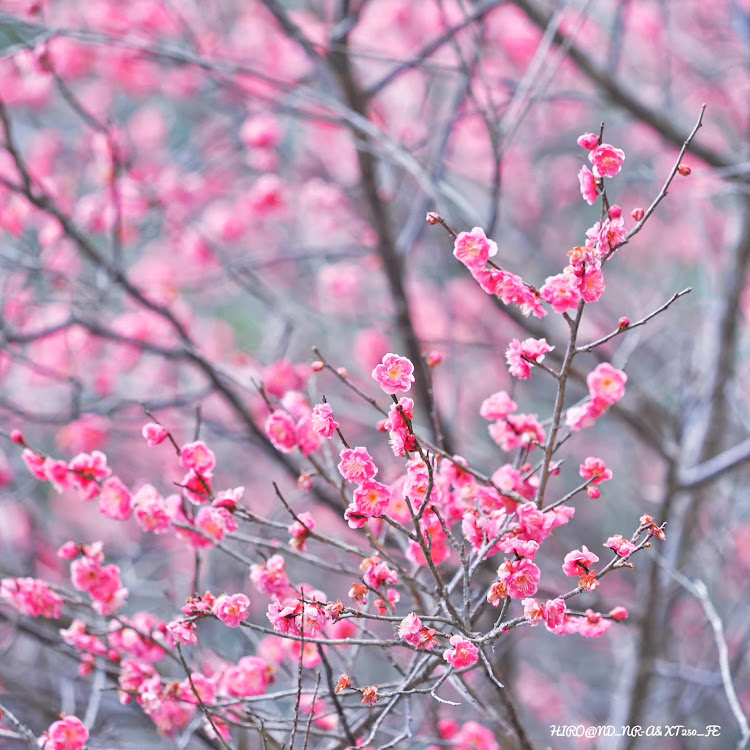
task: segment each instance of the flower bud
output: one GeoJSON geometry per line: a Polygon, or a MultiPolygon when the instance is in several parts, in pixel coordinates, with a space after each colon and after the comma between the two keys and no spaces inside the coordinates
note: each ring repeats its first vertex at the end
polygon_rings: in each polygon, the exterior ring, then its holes
{"type": "Polygon", "coordinates": [[[628,618],[628,612],[626,608],[621,606],[613,608],[609,614],[610,617],[615,620],[624,620],[628,618]]]}
{"type": "Polygon", "coordinates": [[[435,212],[428,212],[426,216],[426,220],[428,224],[433,225],[440,223],[441,216],[435,212]]]}
{"type": "Polygon", "coordinates": [[[325,366],[323,362],[318,360],[317,360],[313,362],[312,361],[311,367],[314,372],[319,372],[323,370],[325,366]]]}
{"type": "Polygon", "coordinates": [[[680,164],[677,169],[680,175],[685,176],[685,177],[690,175],[691,173],[691,169],[688,165],[680,164]]]}
{"type": "Polygon", "coordinates": [[[631,214],[632,218],[637,222],[639,222],[644,218],[645,214],[644,209],[640,208],[634,208],[631,214]]]}
{"type": "Polygon", "coordinates": [[[345,367],[341,367],[337,369],[337,373],[340,377],[345,378],[349,377],[348,376],[348,371],[345,367]]]}
{"type": "Polygon", "coordinates": [[[618,320],[618,328],[621,330],[627,329],[630,325],[630,319],[624,316],[618,320]]]}
{"type": "Polygon", "coordinates": [[[599,144],[599,137],[595,134],[588,132],[578,137],[577,141],[578,145],[587,150],[592,150],[596,148],[599,144]]]}
{"type": "Polygon", "coordinates": [[[441,352],[437,350],[432,350],[426,354],[425,357],[426,362],[429,367],[434,368],[443,361],[443,356],[441,352]]]}

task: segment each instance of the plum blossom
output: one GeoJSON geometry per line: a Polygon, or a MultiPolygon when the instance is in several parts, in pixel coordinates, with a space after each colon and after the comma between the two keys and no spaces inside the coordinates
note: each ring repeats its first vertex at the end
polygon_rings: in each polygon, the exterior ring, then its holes
{"type": "Polygon", "coordinates": [[[592,590],[597,586],[596,573],[590,565],[599,561],[599,557],[590,551],[584,544],[581,549],[572,551],[565,556],[562,568],[566,576],[573,577],[579,576],[579,585],[583,588],[592,590]]]}
{"type": "Polygon", "coordinates": [[[615,368],[609,363],[604,362],[597,366],[587,377],[587,383],[592,399],[599,399],[608,405],[614,404],[624,396],[625,392],[625,384],[627,380],[627,375],[622,371],[615,368]]]}
{"type": "Polygon", "coordinates": [[[413,373],[414,369],[413,363],[408,359],[392,353],[386,353],[382,359],[382,363],[377,365],[372,372],[372,377],[379,383],[386,394],[393,395],[401,391],[409,391],[415,380],[413,373]]]}
{"type": "Polygon", "coordinates": [[[148,447],[154,447],[160,444],[166,440],[168,436],[168,432],[164,426],[151,422],[144,425],[142,429],[142,436],[146,439],[148,447]]]}
{"type": "Polygon", "coordinates": [[[227,626],[233,628],[239,627],[243,621],[249,617],[249,598],[243,594],[239,594],[229,595],[225,594],[217,598],[212,608],[212,613],[227,626]]]}
{"type": "Polygon", "coordinates": [[[0,581],[0,598],[6,600],[20,612],[33,617],[42,617],[52,619],[60,619],[62,612],[63,599],[57,594],[44,582],[27,576],[26,578],[5,578],[0,581]]]}
{"type": "Polygon", "coordinates": [[[263,564],[253,564],[250,568],[250,578],[256,589],[261,593],[270,597],[282,597],[288,594],[291,588],[289,580],[285,570],[285,560],[281,555],[277,554],[272,556],[263,564]]]}
{"type": "Polygon", "coordinates": [[[633,554],[637,549],[635,544],[617,534],[609,537],[607,541],[602,545],[615,551],[617,555],[623,558],[626,558],[633,554]]]}
{"type": "Polygon", "coordinates": [[[80,719],[75,716],[66,716],[63,718],[53,723],[46,732],[42,742],[42,746],[44,750],[83,750],[89,737],[89,732],[80,719]]]}
{"type": "Polygon", "coordinates": [[[550,304],[555,312],[561,314],[568,311],[577,309],[581,296],[575,277],[571,275],[563,273],[555,276],[547,277],[544,285],[540,291],[541,298],[550,304]]]}
{"type": "Polygon", "coordinates": [[[443,653],[443,657],[454,669],[460,669],[470,667],[477,663],[478,659],[478,647],[458,634],[451,636],[450,641],[452,648],[447,650],[443,653]]]}
{"type": "Polygon", "coordinates": [[[599,195],[596,177],[587,166],[583,165],[578,174],[580,189],[583,198],[589,205],[593,205],[596,201],[599,195]]]}
{"type": "Polygon", "coordinates": [[[322,437],[328,439],[332,438],[335,433],[335,430],[339,427],[339,423],[333,418],[333,414],[330,405],[326,403],[316,404],[313,408],[311,417],[313,429],[322,437]]]}
{"type": "Polygon", "coordinates": [[[460,232],[454,240],[454,256],[470,270],[483,270],[490,257],[494,257],[497,253],[498,249],[495,242],[487,238],[483,228],[475,227],[469,232],[460,232]]]}
{"type": "Polygon", "coordinates": [[[340,453],[340,461],[338,465],[339,471],[344,478],[351,482],[360,484],[366,480],[373,479],[377,473],[378,469],[371,457],[366,447],[356,447],[354,448],[344,448],[340,453]]]}
{"type": "Polygon", "coordinates": [[[300,552],[305,552],[309,535],[314,529],[316,524],[312,515],[306,511],[298,514],[297,519],[287,528],[291,536],[289,543],[291,547],[300,552]]]}
{"type": "Polygon", "coordinates": [[[107,465],[107,458],[105,454],[95,450],[91,454],[81,453],[74,457],[69,463],[69,469],[71,473],[71,482],[81,493],[84,500],[93,500],[99,495],[100,489],[99,481],[111,476],[111,470],[107,465]]]}
{"type": "Polygon", "coordinates": [[[348,507],[345,513],[345,517],[351,528],[361,528],[367,518],[377,518],[383,515],[391,498],[391,491],[387,486],[374,480],[366,480],[353,492],[353,501],[348,507]]]}
{"type": "Polygon", "coordinates": [[[597,499],[600,495],[599,488],[594,486],[611,479],[613,475],[611,470],[607,468],[603,460],[595,457],[587,457],[583,464],[580,465],[579,472],[581,477],[590,481],[587,491],[590,497],[597,499]]]}
{"type": "Polygon", "coordinates": [[[413,611],[401,621],[398,627],[398,636],[414,647],[429,651],[433,651],[436,645],[435,630],[424,627],[419,617],[413,611]]]}
{"type": "Polygon", "coordinates": [[[604,618],[601,614],[590,609],[586,609],[586,617],[579,618],[578,629],[578,633],[582,636],[588,638],[594,638],[599,637],[608,631],[612,624],[612,621],[604,618]]]}
{"type": "Polygon", "coordinates": [[[495,420],[504,419],[516,411],[517,405],[505,391],[500,391],[493,394],[484,400],[480,408],[480,414],[484,419],[491,420],[495,420]]]}
{"type": "Polygon", "coordinates": [[[590,151],[589,158],[594,167],[594,171],[597,176],[604,178],[611,178],[616,176],[620,171],[625,158],[625,155],[623,151],[614,147],[609,144],[603,143],[590,151]]]}
{"type": "Polygon", "coordinates": [[[101,486],[101,490],[99,496],[99,508],[101,513],[110,518],[117,520],[125,520],[129,519],[132,513],[132,499],[131,494],[128,489],[118,477],[112,476],[104,481],[101,486]]]}
{"type": "Polygon", "coordinates": [[[593,133],[587,132],[578,137],[577,142],[579,146],[585,149],[590,151],[598,147],[599,143],[599,137],[593,133]]]}
{"type": "Polygon", "coordinates": [[[180,460],[181,464],[185,469],[192,470],[203,476],[210,476],[216,465],[216,461],[214,453],[210,450],[204,442],[199,440],[194,442],[183,445],[180,450],[180,460]]]}
{"type": "Polygon", "coordinates": [[[540,339],[528,338],[522,342],[518,339],[513,338],[507,350],[505,355],[509,368],[510,374],[522,379],[529,379],[531,376],[531,365],[528,360],[535,362],[542,362],[547,354],[555,348],[550,346],[544,338],[540,339]]]}
{"type": "Polygon", "coordinates": [[[283,410],[279,409],[269,415],[264,424],[264,429],[267,436],[274,447],[279,451],[283,453],[289,453],[293,452],[296,446],[296,423],[290,414],[283,410]]]}
{"type": "Polygon", "coordinates": [[[513,598],[521,599],[533,596],[537,591],[541,573],[538,567],[528,559],[514,560],[506,559],[497,570],[498,579],[507,586],[507,595],[513,598]]]}

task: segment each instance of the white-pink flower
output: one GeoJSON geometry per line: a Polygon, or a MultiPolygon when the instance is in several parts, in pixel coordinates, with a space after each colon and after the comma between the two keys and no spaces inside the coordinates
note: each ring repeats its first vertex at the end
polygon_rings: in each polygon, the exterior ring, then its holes
{"type": "Polygon", "coordinates": [[[212,608],[212,613],[220,620],[229,627],[236,628],[249,616],[249,600],[247,596],[243,594],[239,594],[229,595],[225,594],[217,598],[212,608]]]}
{"type": "Polygon", "coordinates": [[[596,201],[599,195],[596,178],[588,167],[584,165],[579,172],[578,175],[580,190],[583,198],[589,205],[593,205],[596,201]]]}
{"type": "Polygon", "coordinates": [[[613,404],[622,399],[625,393],[625,384],[627,380],[627,375],[622,371],[615,368],[609,363],[604,362],[597,366],[587,377],[587,383],[592,399],[599,399],[609,405],[613,404]]]}
{"type": "Polygon", "coordinates": [[[50,726],[46,733],[46,737],[43,746],[45,750],[83,750],[89,737],[89,732],[80,719],[74,716],[67,716],[62,719],[55,722],[50,726]]]}
{"type": "Polygon", "coordinates": [[[339,427],[339,423],[334,419],[330,405],[326,403],[314,405],[311,417],[313,429],[324,438],[330,439],[334,436],[335,430],[339,427]]]}
{"type": "Polygon", "coordinates": [[[478,662],[478,648],[472,643],[459,635],[453,635],[450,639],[450,643],[453,648],[446,650],[443,655],[444,660],[456,669],[460,669],[472,666],[478,662]]]}
{"type": "Polygon", "coordinates": [[[372,377],[379,383],[386,394],[393,395],[400,391],[409,391],[415,379],[413,374],[414,370],[414,365],[409,359],[389,352],[382,358],[382,363],[377,365],[372,372],[372,377]]]}
{"type": "Polygon", "coordinates": [[[620,172],[625,156],[623,151],[605,143],[598,146],[589,152],[589,159],[593,164],[596,175],[609,178],[614,177],[620,172]]]}
{"type": "Polygon", "coordinates": [[[487,238],[483,228],[475,227],[469,232],[460,232],[454,240],[454,256],[471,270],[481,271],[485,266],[489,258],[495,256],[498,249],[495,242],[487,238]]]}

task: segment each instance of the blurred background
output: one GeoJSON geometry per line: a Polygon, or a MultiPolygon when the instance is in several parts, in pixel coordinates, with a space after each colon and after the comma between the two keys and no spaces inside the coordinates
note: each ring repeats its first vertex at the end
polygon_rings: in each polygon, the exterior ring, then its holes
{"type": "MultiPolygon", "coordinates": [[[[537,287],[562,268],[600,212],[582,201],[576,174],[587,157],[576,136],[592,130],[626,153],[623,170],[607,191],[626,217],[655,200],[706,103],[703,124],[683,161],[692,174],[677,177],[646,227],[607,264],[605,296],[587,309],[579,340],[593,340],[615,329],[621,315],[637,322],[687,286],[694,290],[654,320],[577,360],[568,405],[585,395],[585,374],[605,359],[628,373],[627,396],[594,428],[576,434],[559,452],[564,464],[550,491],[560,495],[576,483],[579,462],[600,455],[615,474],[598,500],[576,499],[576,519],[545,544],[541,597],[559,594],[561,558],[583,543],[596,552],[612,533],[630,537],[644,512],[667,524],[667,542],[637,555],[634,569],[610,575],[582,604],[602,612],[623,604],[631,616],[597,641],[520,628],[496,646],[497,669],[535,747],[734,748],[750,705],[750,502],[748,495],[750,429],[746,275],[750,249],[750,4],[747,0],[622,0],[618,2],[518,0],[298,0],[131,0],[0,0],[0,408],[3,430],[22,429],[29,443],[60,459],[100,449],[128,486],[159,482],[164,493],[183,473],[170,451],[148,449],[140,434],[145,405],[184,442],[199,434],[217,452],[221,486],[241,486],[254,513],[289,523],[269,484],[274,479],[297,511],[316,509],[328,534],[351,538],[340,514],[323,508],[326,486],[300,490],[296,478],[311,467],[303,456],[278,454],[261,430],[267,411],[258,386],[275,400],[301,391],[312,405],[325,393],[351,444],[369,445],[387,482],[404,470],[374,428],[380,416],[327,372],[312,372],[312,346],[374,396],[370,372],[385,352],[397,352],[417,362],[416,423],[429,435],[438,423],[447,448],[489,475],[508,459],[491,440],[478,406],[494,391],[508,390],[522,411],[550,415],[555,391],[542,372],[526,383],[511,382],[503,354],[511,338],[542,337],[563,351],[568,329],[561,317],[526,318],[484,294],[452,254],[452,240],[442,228],[425,223],[426,211],[438,211],[456,232],[481,226],[500,246],[496,261],[537,287]],[[720,739],[551,739],[553,724],[721,726],[720,739]],[[421,354],[440,352],[443,362],[430,371],[421,354]],[[707,597],[686,588],[684,579],[703,581],[707,597]],[[432,389],[438,413],[427,414],[432,389]]],[[[0,575],[33,575],[63,584],[67,573],[54,554],[63,541],[103,539],[108,556],[120,563],[132,606],[170,618],[189,592],[192,552],[177,540],[143,535],[135,525],[114,524],[70,492],[56,493],[30,476],[10,440],[0,454],[0,575]]],[[[90,711],[99,726],[97,747],[158,746],[149,723],[134,706],[120,707],[104,673],[77,679],[51,622],[26,620],[0,602],[0,699],[41,732],[59,712],[90,711]]],[[[247,569],[207,555],[202,579],[214,591],[246,588],[247,569]]],[[[290,573],[330,581],[330,575],[290,561],[290,573]]],[[[227,659],[242,655],[241,644],[224,645],[217,629],[215,645],[227,659]]],[[[518,746],[499,721],[490,724],[505,749],[518,746]]],[[[445,717],[465,721],[471,709],[443,707],[445,717]]]]}

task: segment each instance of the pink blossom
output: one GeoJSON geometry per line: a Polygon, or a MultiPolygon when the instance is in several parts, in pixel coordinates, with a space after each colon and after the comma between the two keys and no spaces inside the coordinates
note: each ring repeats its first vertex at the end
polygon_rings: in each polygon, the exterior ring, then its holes
{"type": "Polygon", "coordinates": [[[340,453],[340,461],[338,465],[339,471],[344,478],[351,482],[360,484],[366,480],[372,479],[378,472],[378,468],[374,463],[366,447],[356,447],[352,449],[344,448],[340,453]]]}
{"type": "Polygon", "coordinates": [[[217,598],[212,608],[212,613],[227,626],[233,628],[239,627],[242,622],[249,617],[249,598],[243,594],[239,594],[229,595],[225,594],[217,598]]]}
{"type": "Polygon", "coordinates": [[[615,148],[609,144],[603,143],[589,152],[589,159],[594,167],[595,174],[600,177],[612,178],[616,176],[620,171],[625,158],[625,154],[622,150],[615,148]]]}
{"type": "Polygon", "coordinates": [[[531,540],[525,540],[518,537],[508,537],[507,539],[503,539],[498,546],[501,551],[507,554],[515,554],[528,560],[533,561],[537,552],[541,546],[537,541],[531,540]]]}
{"type": "Polygon", "coordinates": [[[199,474],[193,469],[189,469],[187,473],[180,483],[184,491],[185,496],[192,504],[197,505],[207,503],[211,500],[212,484],[210,473],[203,474],[199,474]]]}
{"type": "Polygon", "coordinates": [[[527,448],[533,450],[540,445],[544,445],[545,439],[545,433],[538,420],[534,415],[524,414],[515,414],[502,421],[498,421],[488,427],[492,439],[505,451],[510,451],[520,448],[527,448]]]}
{"type": "Polygon", "coordinates": [[[25,578],[5,578],[0,581],[0,598],[6,600],[20,612],[33,617],[42,617],[52,619],[57,619],[61,618],[63,601],[61,597],[52,590],[42,580],[27,577],[25,578]]]}
{"type": "Polygon", "coordinates": [[[334,420],[331,407],[326,403],[315,405],[312,412],[312,427],[324,438],[330,439],[334,436],[335,430],[339,427],[339,423],[334,420]]]}
{"type": "Polygon", "coordinates": [[[453,648],[446,650],[443,655],[444,660],[448,662],[454,669],[460,669],[473,666],[478,660],[478,648],[472,643],[459,635],[453,635],[450,639],[450,643],[453,648]]]}
{"type": "Polygon", "coordinates": [[[290,585],[289,580],[285,571],[285,560],[281,555],[277,554],[272,556],[263,564],[253,564],[250,568],[250,578],[256,589],[261,593],[270,597],[282,597],[287,595],[290,590],[290,585]]]}
{"type": "Polygon", "coordinates": [[[137,523],[146,531],[158,534],[164,533],[170,529],[171,521],[165,500],[152,485],[147,484],[140,487],[132,497],[132,505],[137,523]]]}
{"type": "Polygon", "coordinates": [[[577,309],[581,296],[575,277],[567,274],[559,274],[547,278],[544,285],[540,291],[541,298],[550,304],[555,312],[560,314],[569,310],[573,310],[577,309]]]}
{"type": "Polygon", "coordinates": [[[296,426],[296,441],[301,453],[306,457],[312,455],[320,446],[322,442],[322,437],[314,428],[312,418],[310,414],[305,414],[298,422],[296,426]]]}
{"type": "Polygon", "coordinates": [[[208,477],[216,466],[216,461],[214,453],[207,446],[204,442],[199,440],[194,442],[183,445],[180,450],[180,461],[182,466],[186,469],[191,469],[201,476],[208,477]]]}
{"type": "Polygon", "coordinates": [[[593,303],[598,301],[605,289],[604,276],[600,268],[595,268],[585,273],[579,280],[578,286],[582,299],[587,303],[593,303]]]}
{"type": "Polygon", "coordinates": [[[604,618],[600,613],[595,612],[591,609],[587,609],[585,618],[579,618],[578,631],[583,637],[594,638],[602,636],[612,626],[612,621],[604,618]]]}
{"type": "Polygon", "coordinates": [[[58,557],[65,560],[73,560],[81,553],[81,549],[80,545],[72,541],[68,541],[59,547],[56,553],[58,557]]]}
{"type": "Polygon", "coordinates": [[[101,513],[110,518],[117,520],[125,520],[129,519],[132,513],[132,501],[131,494],[128,489],[118,477],[114,476],[107,479],[102,483],[99,498],[99,508],[101,513]]]}
{"type": "Polygon", "coordinates": [[[385,393],[391,395],[395,394],[400,391],[409,391],[415,379],[413,374],[414,370],[414,364],[408,359],[392,353],[388,353],[382,358],[382,363],[377,365],[372,373],[372,377],[378,382],[385,393]]]}
{"type": "Polygon", "coordinates": [[[142,436],[146,439],[148,447],[154,447],[160,444],[166,440],[168,436],[168,431],[162,425],[151,422],[143,426],[142,431],[142,436]]]}
{"type": "Polygon", "coordinates": [[[69,462],[72,483],[81,493],[84,500],[92,500],[96,498],[100,491],[99,481],[111,475],[111,471],[107,465],[107,458],[101,451],[94,451],[90,454],[80,453],[69,462]]]}
{"type": "Polygon", "coordinates": [[[170,645],[178,644],[187,645],[197,645],[198,641],[196,626],[194,622],[177,620],[168,623],[166,627],[170,643],[170,645]]]}
{"type": "Polygon", "coordinates": [[[549,600],[545,603],[543,616],[547,626],[550,630],[554,630],[562,624],[565,616],[566,607],[565,602],[562,598],[557,598],[553,600],[549,600]]]}
{"type": "Polygon", "coordinates": [[[383,561],[377,556],[364,559],[360,565],[360,569],[363,573],[363,580],[371,589],[378,590],[384,584],[398,584],[398,573],[388,567],[387,563],[383,561]]]}
{"type": "Polygon", "coordinates": [[[620,557],[626,558],[633,554],[636,549],[636,545],[618,534],[609,537],[603,546],[613,549],[620,557]]]}
{"type": "Polygon", "coordinates": [[[535,362],[542,362],[547,354],[555,348],[548,345],[546,339],[536,339],[530,338],[523,341],[514,338],[511,342],[506,352],[506,360],[508,364],[510,373],[520,379],[529,379],[531,376],[531,365],[528,360],[535,362]]]}
{"type": "Polygon", "coordinates": [[[296,425],[294,419],[285,410],[275,410],[266,420],[264,426],[264,430],[270,441],[276,449],[283,453],[291,453],[296,448],[296,425]]]}
{"type": "Polygon", "coordinates": [[[577,141],[578,145],[585,149],[590,151],[598,147],[599,143],[599,137],[593,133],[587,132],[578,137],[577,141]]]}
{"type": "Polygon", "coordinates": [[[240,129],[239,134],[240,140],[246,147],[258,149],[272,149],[276,147],[281,139],[281,129],[276,119],[268,114],[262,114],[250,117],[244,121],[240,129]]]}
{"type": "Polygon", "coordinates": [[[598,399],[609,405],[613,404],[622,399],[625,393],[625,384],[627,380],[627,375],[622,371],[615,368],[610,364],[605,362],[597,366],[587,377],[587,383],[592,399],[598,399]]]}
{"type": "Polygon", "coordinates": [[[622,606],[617,606],[610,611],[609,615],[612,619],[616,621],[620,621],[624,620],[628,618],[628,612],[626,608],[622,606]]]}
{"type": "Polygon", "coordinates": [[[532,626],[535,626],[544,620],[544,606],[539,603],[537,599],[533,598],[526,598],[521,601],[524,608],[524,616],[526,620],[530,622],[532,626]]]}
{"type": "Polygon", "coordinates": [[[245,698],[265,694],[274,671],[274,668],[261,658],[254,656],[246,656],[241,658],[237,664],[229,666],[224,672],[220,681],[223,689],[231,695],[245,698]]]}
{"type": "Polygon", "coordinates": [[[494,271],[493,290],[489,293],[494,293],[505,305],[517,305],[524,316],[531,314],[538,318],[542,318],[547,314],[541,305],[538,293],[523,282],[523,278],[503,270],[498,271],[494,271]]]}
{"type": "Polygon", "coordinates": [[[296,520],[288,527],[288,531],[291,535],[290,544],[292,548],[300,552],[306,551],[306,544],[308,536],[314,529],[316,524],[312,515],[306,511],[298,514],[298,520],[296,520]]]}
{"type": "Polygon", "coordinates": [[[391,491],[387,486],[376,481],[367,479],[354,491],[353,501],[346,510],[345,517],[351,528],[361,528],[366,518],[377,518],[383,515],[391,498],[391,491]],[[352,526],[352,522],[358,525],[352,526]]]}
{"type": "Polygon", "coordinates": [[[198,511],[195,516],[194,522],[196,527],[201,529],[203,532],[216,541],[221,541],[224,537],[226,533],[232,533],[238,529],[238,525],[231,512],[223,507],[210,506],[204,505],[198,511]]]}
{"type": "Polygon", "coordinates": [[[193,672],[180,683],[178,687],[180,691],[180,699],[188,703],[198,705],[198,697],[205,704],[211,705],[216,699],[217,688],[215,682],[198,672],[193,672]]]}
{"type": "Polygon", "coordinates": [[[626,239],[627,233],[623,219],[618,206],[613,206],[610,210],[610,218],[605,220],[602,224],[598,222],[591,227],[586,233],[588,239],[586,244],[595,249],[599,256],[606,255],[614,248],[620,244],[626,239]],[[616,216],[612,215],[614,210],[616,216]]]}
{"type": "Polygon", "coordinates": [[[594,398],[578,406],[571,407],[566,414],[566,422],[569,428],[573,431],[578,431],[593,426],[599,418],[603,416],[609,405],[607,402],[599,398],[594,398]]]}
{"type": "Polygon", "coordinates": [[[599,560],[598,556],[588,550],[584,544],[581,549],[572,551],[565,556],[562,568],[566,576],[573,577],[587,575],[591,573],[591,565],[599,560]]]}
{"type": "Polygon", "coordinates": [[[537,592],[541,572],[537,566],[529,560],[525,559],[517,560],[510,560],[506,559],[497,570],[498,579],[506,585],[508,594],[511,598],[521,599],[532,596],[537,592]]]}
{"type": "Polygon", "coordinates": [[[416,648],[429,651],[433,651],[437,643],[435,636],[436,630],[424,627],[416,613],[412,612],[403,619],[398,627],[398,636],[416,648]]]}
{"type": "Polygon", "coordinates": [[[589,205],[593,205],[599,196],[596,177],[587,166],[583,165],[578,174],[580,189],[583,198],[589,205]]]}
{"type": "Polygon", "coordinates": [[[484,419],[491,420],[497,420],[504,419],[517,410],[517,405],[504,390],[493,394],[484,400],[480,408],[480,414],[484,419]]]}
{"type": "Polygon", "coordinates": [[[607,468],[603,460],[595,457],[587,457],[584,462],[579,468],[579,472],[581,477],[587,480],[591,480],[591,484],[598,484],[612,479],[613,474],[611,470],[607,468]]]}
{"type": "Polygon", "coordinates": [[[72,486],[71,475],[66,461],[60,461],[49,457],[44,460],[43,469],[47,479],[52,485],[59,492],[72,486]]]}
{"type": "Polygon", "coordinates": [[[487,238],[483,229],[475,226],[470,232],[460,232],[454,242],[454,256],[468,268],[475,270],[483,270],[489,258],[495,256],[498,249],[495,242],[487,238]]]}
{"type": "Polygon", "coordinates": [[[83,750],[89,737],[89,732],[83,724],[80,719],[74,716],[67,716],[62,719],[55,722],[50,726],[46,733],[43,746],[44,750],[83,750]]]}

